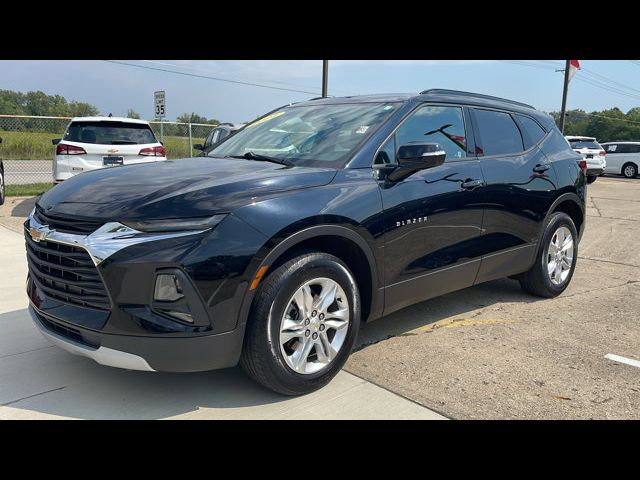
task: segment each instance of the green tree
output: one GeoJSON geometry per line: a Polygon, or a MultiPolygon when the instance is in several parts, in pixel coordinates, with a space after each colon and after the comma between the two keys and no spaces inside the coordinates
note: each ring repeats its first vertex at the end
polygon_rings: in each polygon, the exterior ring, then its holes
{"type": "Polygon", "coordinates": [[[129,108],[127,112],[127,118],[137,119],[141,119],[140,114],[133,110],[134,109],[129,108]]]}

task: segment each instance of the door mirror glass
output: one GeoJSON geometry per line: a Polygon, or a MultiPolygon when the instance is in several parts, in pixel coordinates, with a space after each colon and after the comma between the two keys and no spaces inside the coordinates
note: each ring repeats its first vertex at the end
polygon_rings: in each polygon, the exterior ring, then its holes
{"type": "Polygon", "coordinates": [[[56,145],[61,142],[62,139],[58,138],[57,139],[53,139],[51,140],[53,145],[56,145]]]}
{"type": "Polygon", "coordinates": [[[200,150],[201,152],[204,148],[202,144],[194,144],[193,147],[195,150],[200,150]]]}

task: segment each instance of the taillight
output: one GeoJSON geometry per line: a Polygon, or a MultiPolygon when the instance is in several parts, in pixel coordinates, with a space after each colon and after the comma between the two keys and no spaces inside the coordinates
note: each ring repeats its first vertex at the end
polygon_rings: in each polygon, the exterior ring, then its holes
{"type": "Polygon", "coordinates": [[[600,156],[604,156],[606,155],[606,151],[602,150],[600,150],[599,153],[600,156]]]}
{"type": "Polygon", "coordinates": [[[84,148],[66,144],[59,143],[56,148],[56,155],[72,155],[87,154],[84,148]]]}
{"type": "Polygon", "coordinates": [[[145,148],[141,150],[140,149],[139,155],[144,156],[165,156],[166,154],[166,150],[164,146],[159,146],[155,147],[145,148]]]}
{"type": "Polygon", "coordinates": [[[587,168],[587,164],[586,160],[580,160],[578,162],[580,169],[584,172],[586,172],[587,168]]]}

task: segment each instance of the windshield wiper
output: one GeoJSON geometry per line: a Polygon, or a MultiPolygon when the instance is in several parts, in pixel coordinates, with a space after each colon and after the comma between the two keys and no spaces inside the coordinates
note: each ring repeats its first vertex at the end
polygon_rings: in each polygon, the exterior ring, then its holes
{"type": "Polygon", "coordinates": [[[288,166],[293,166],[293,163],[289,160],[257,154],[253,152],[249,151],[242,155],[233,155],[229,157],[234,158],[238,158],[250,160],[262,161],[266,161],[283,165],[288,166]]]}

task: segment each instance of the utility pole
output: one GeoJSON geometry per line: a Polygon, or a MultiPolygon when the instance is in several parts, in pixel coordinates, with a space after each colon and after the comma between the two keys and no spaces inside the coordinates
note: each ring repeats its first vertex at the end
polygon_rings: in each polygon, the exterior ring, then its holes
{"type": "Polygon", "coordinates": [[[327,97],[328,85],[328,60],[323,60],[323,65],[322,86],[322,97],[327,97]]]}
{"type": "Polygon", "coordinates": [[[569,81],[570,60],[566,60],[565,68],[564,73],[564,87],[563,91],[562,104],[560,116],[560,123],[559,128],[562,134],[564,133],[566,110],[566,104],[569,81]]]}

